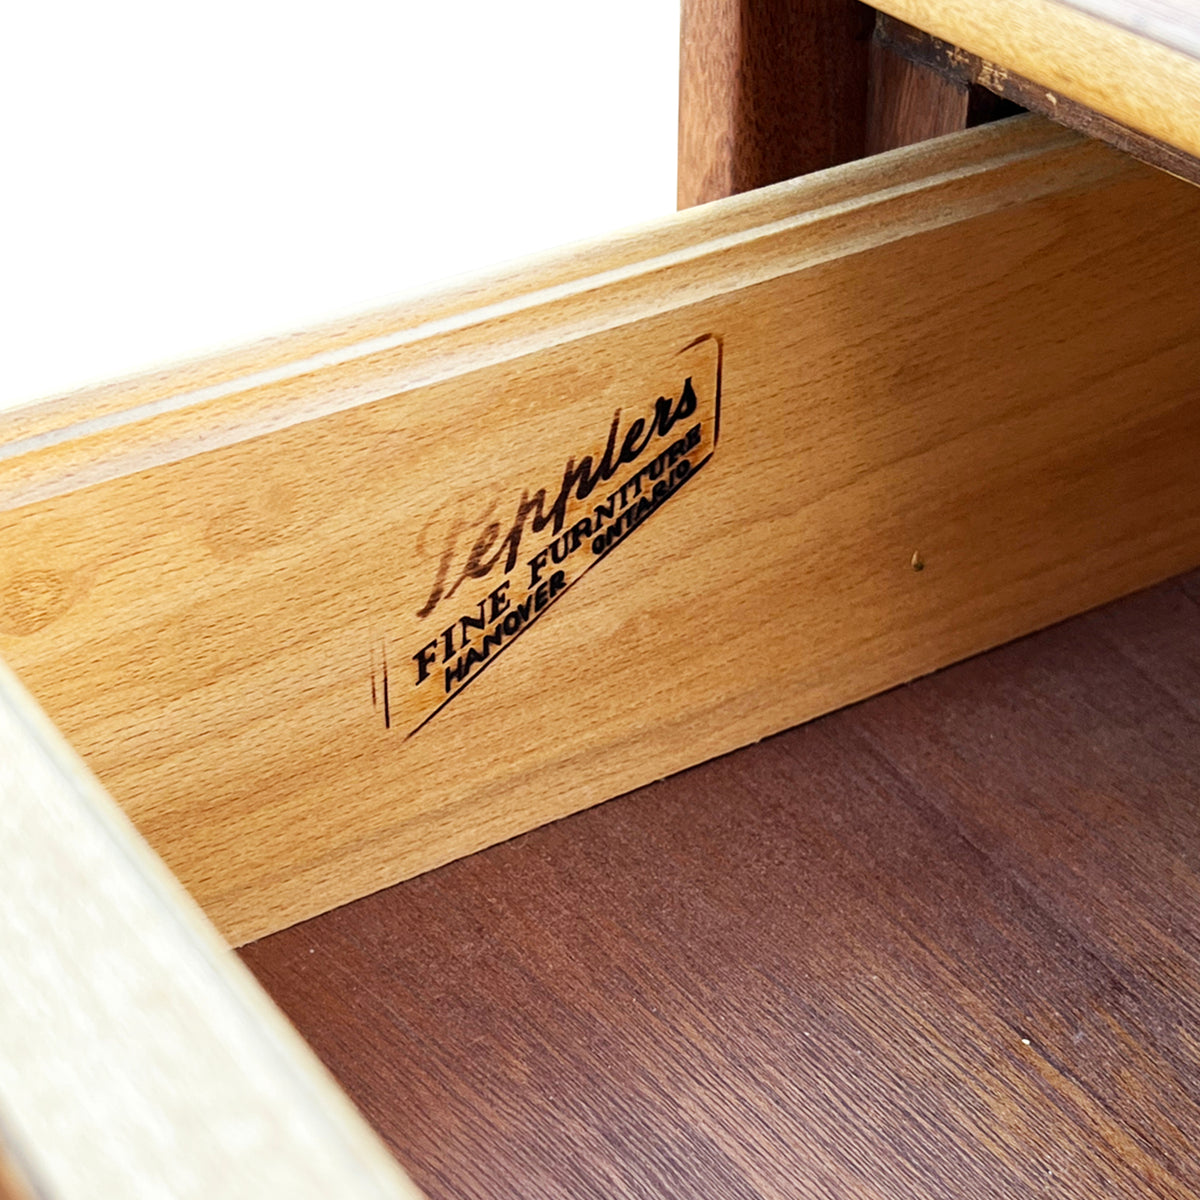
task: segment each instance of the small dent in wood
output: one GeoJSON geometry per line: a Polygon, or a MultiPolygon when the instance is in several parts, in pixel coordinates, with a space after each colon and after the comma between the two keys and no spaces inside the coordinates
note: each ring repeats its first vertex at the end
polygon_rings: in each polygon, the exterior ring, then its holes
{"type": "Polygon", "coordinates": [[[920,551],[914,551],[910,562],[913,572],[919,572],[923,571],[925,567],[925,563],[920,551]]]}

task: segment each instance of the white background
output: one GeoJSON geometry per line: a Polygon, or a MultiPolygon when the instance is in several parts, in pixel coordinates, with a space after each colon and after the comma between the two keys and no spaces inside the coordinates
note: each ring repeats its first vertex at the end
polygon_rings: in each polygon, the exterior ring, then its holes
{"type": "Polygon", "coordinates": [[[679,0],[607,0],[603,5],[544,0],[429,2],[425,0],[207,0],[202,4],[163,0],[43,0],[7,6],[0,68],[0,408],[373,306],[442,278],[669,213],[674,208],[679,0]]]}

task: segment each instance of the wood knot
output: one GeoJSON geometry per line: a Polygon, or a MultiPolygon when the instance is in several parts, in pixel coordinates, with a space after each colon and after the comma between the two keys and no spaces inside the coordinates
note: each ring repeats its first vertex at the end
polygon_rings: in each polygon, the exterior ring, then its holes
{"type": "Polygon", "coordinates": [[[229,504],[210,518],[205,526],[204,543],[215,558],[224,562],[246,557],[276,544],[288,536],[291,519],[292,499],[287,489],[279,485],[272,485],[239,501],[229,504]]]}
{"type": "Polygon", "coordinates": [[[0,632],[17,636],[27,636],[37,632],[59,617],[70,608],[72,601],[71,591],[62,575],[48,570],[34,570],[22,573],[11,579],[0,593],[0,632]]]}

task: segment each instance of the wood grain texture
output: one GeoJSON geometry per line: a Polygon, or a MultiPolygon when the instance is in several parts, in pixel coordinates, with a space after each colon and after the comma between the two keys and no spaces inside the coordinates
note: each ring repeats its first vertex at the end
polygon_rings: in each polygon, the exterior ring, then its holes
{"type": "Polygon", "coordinates": [[[1072,7],[1114,23],[1142,36],[1155,40],[1195,58],[1200,58],[1200,11],[1192,0],[1063,0],[1072,7]]]}
{"type": "Polygon", "coordinates": [[[545,1198],[837,1197],[841,1200],[1023,1200],[1034,1197],[1186,1200],[1200,1194],[1200,715],[1200,575],[1190,575],[454,864],[246,948],[244,956],[434,1200],[545,1198]]]}
{"type": "Polygon", "coordinates": [[[1104,141],[1148,163],[1194,183],[1200,183],[1200,159],[1156,138],[1147,136],[1014,72],[880,13],[872,46],[872,96],[868,145],[877,151],[920,140],[934,132],[945,132],[936,119],[945,107],[950,115],[949,125],[959,112],[964,91],[970,98],[961,125],[967,127],[1009,113],[986,114],[982,109],[983,97],[992,96],[996,105],[1008,103],[1048,116],[1060,124],[1104,141]]]}
{"type": "Polygon", "coordinates": [[[681,11],[678,205],[682,209],[860,158],[864,148],[867,86],[867,48],[873,17],[872,10],[854,0],[683,0],[681,11]]]}
{"type": "Polygon", "coordinates": [[[896,53],[876,37],[871,42],[866,153],[876,154],[968,128],[970,84],[930,65],[896,53]]]}
{"type": "Polygon", "coordinates": [[[0,1163],[0,1187],[17,1200],[23,1189],[45,1200],[140,1200],[281,1197],[416,1200],[417,1194],[314,1058],[52,726],[0,663],[0,1067],[0,1161],[8,1153],[13,1170],[0,1163]]]}
{"type": "MultiPolygon", "coordinates": [[[[227,938],[242,942],[1188,567],[1200,559],[1200,500],[1195,487],[1200,311],[1178,300],[1200,290],[1200,193],[1040,121],[1019,119],[684,214],[663,226],[396,314],[367,320],[358,342],[345,330],[290,364],[199,367],[201,393],[157,377],[132,384],[127,408],[105,391],[92,418],[80,398],[16,418],[26,435],[0,463],[0,648],[227,938]],[[521,521],[530,497],[612,457],[605,442],[650,445],[595,494],[645,522],[601,561],[585,538],[569,554],[570,589],[539,591],[530,579],[556,531],[521,521]],[[720,440],[710,460],[657,510],[634,493],[633,475],[678,452],[696,467],[717,441],[717,363],[721,361],[720,440]],[[495,632],[498,603],[513,637],[436,716],[431,699],[495,632]],[[659,402],[682,407],[692,379],[697,413],[668,438],[652,432],[659,402]]],[[[567,495],[572,518],[599,521],[579,488],[567,495]]]]}
{"type": "Polygon", "coordinates": [[[1193,156],[1200,156],[1200,61],[1188,50],[1146,37],[1074,6],[1051,0],[992,0],[987,5],[970,0],[879,0],[875,7],[1003,68],[1016,72],[1047,89],[1151,137],[1164,141],[1193,156]]]}

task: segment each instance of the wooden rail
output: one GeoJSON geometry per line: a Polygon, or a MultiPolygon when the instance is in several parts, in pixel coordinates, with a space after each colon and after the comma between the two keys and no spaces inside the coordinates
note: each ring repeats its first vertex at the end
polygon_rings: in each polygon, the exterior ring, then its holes
{"type": "Polygon", "coordinates": [[[1071,4],[1050,0],[991,0],[985,5],[972,0],[878,0],[874,7],[988,61],[1000,75],[1008,70],[1073,102],[1196,157],[1200,151],[1200,16],[1178,4],[1145,5],[1112,0],[1084,0],[1071,4]],[[1138,25],[1152,36],[1134,30],[1138,25]]]}

